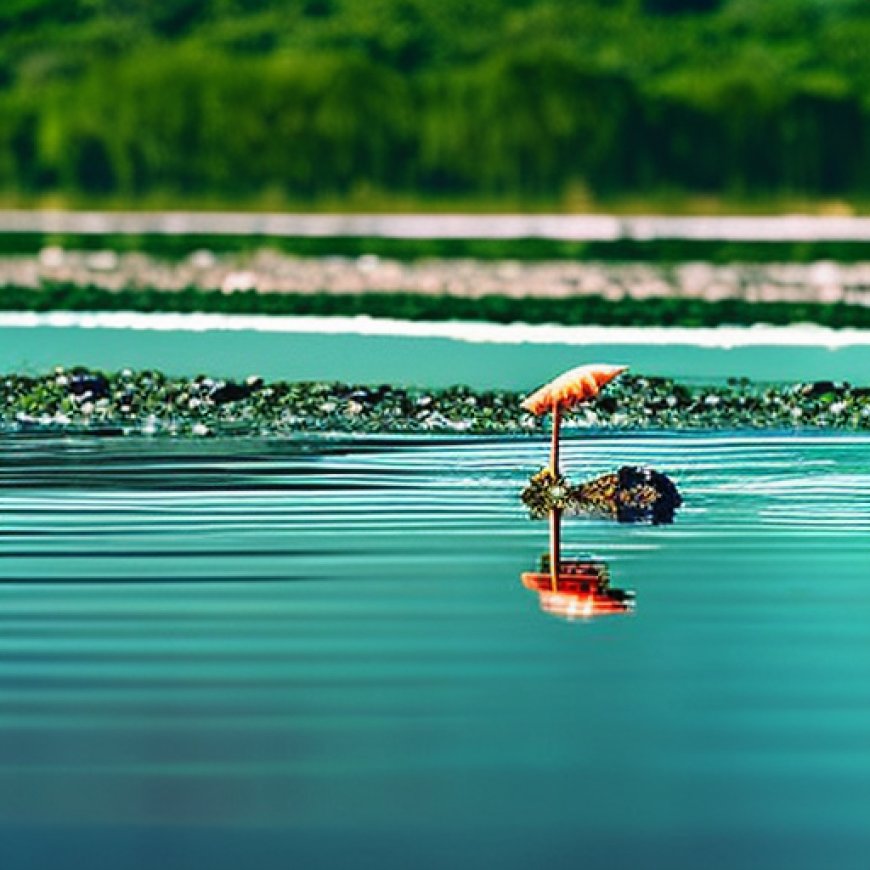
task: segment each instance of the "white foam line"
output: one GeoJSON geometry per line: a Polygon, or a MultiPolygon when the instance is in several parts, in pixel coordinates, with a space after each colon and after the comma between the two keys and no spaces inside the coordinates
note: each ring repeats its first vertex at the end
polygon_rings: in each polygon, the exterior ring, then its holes
{"type": "Polygon", "coordinates": [[[789,326],[726,326],[714,328],[587,326],[509,324],[456,321],[440,322],[395,320],[366,317],[296,317],[199,313],[73,312],[0,312],[0,328],[64,328],[207,332],[212,331],[253,331],[266,333],[351,335],[449,339],[473,343],[591,345],[683,345],[723,349],[758,346],[823,347],[833,349],[852,346],[870,346],[870,330],[845,329],[839,330],[808,324],[789,326]]]}

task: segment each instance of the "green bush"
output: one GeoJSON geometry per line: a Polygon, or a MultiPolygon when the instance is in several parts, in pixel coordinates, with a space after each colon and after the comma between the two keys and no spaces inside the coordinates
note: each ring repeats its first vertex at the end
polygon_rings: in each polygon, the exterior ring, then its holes
{"type": "Polygon", "coordinates": [[[121,310],[145,312],[189,312],[198,311],[237,314],[348,316],[364,315],[412,320],[469,320],[502,323],[560,323],[570,325],[668,326],[692,327],[765,323],[781,325],[805,321],[835,328],[870,328],[870,308],[862,305],[805,303],[757,303],[735,300],[712,302],[696,299],[666,298],[607,300],[601,297],[587,296],[569,299],[488,296],[477,299],[448,295],[436,296],[416,293],[310,294],[240,292],[228,294],[191,288],[178,292],[139,289],[108,291],[94,287],[60,283],[47,284],[37,290],[11,286],[0,287],[0,310],[67,311],[121,310]]]}
{"type": "Polygon", "coordinates": [[[382,190],[431,200],[445,195],[554,203],[577,192],[601,196],[676,191],[747,195],[866,196],[870,191],[870,6],[850,0],[616,0],[478,0],[308,0],[295,4],[279,0],[9,0],[0,12],[0,191],[123,199],[144,195],[235,200],[263,196],[302,202],[382,190]]]}

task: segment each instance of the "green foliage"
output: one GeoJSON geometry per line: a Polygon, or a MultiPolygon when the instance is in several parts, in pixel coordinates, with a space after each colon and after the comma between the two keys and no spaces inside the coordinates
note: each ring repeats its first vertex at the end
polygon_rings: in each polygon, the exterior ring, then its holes
{"type": "Polygon", "coordinates": [[[643,0],[643,9],[647,12],[654,14],[663,14],[667,15],[703,12],[707,12],[717,9],[721,4],[723,0],[643,0]]]}
{"type": "Polygon", "coordinates": [[[476,299],[449,295],[438,296],[413,293],[308,294],[240,292],[229,294],[190,288],[177,292],[138,288],[116,291],[64,283],[47,283],[37,290],[13,286],[0,286],[0,311],[78,311],[211,312],[233,314],[348,316],[365,315],[377,317],[432,321],[459,320],[504,323],[560,323],[570,325],[666,326],[705,327],[727,325],[814,323],[835,328],[870,328],[870,308],[863,305],[777,302],[768,303],[727,300],[716,302],[682,298],[623,299],[615,302],[591,295],[569,299],[489,296],[476,299]]]}
{"type": "Polygon", "coordinates": [[[870,7],[854,0],[446,0],[67,0],[7,0],[0,10],[0,191],[108,197],[163,193],[181,198],[208,195],[228,201],[272,194],[297,201],[369,190],[437,196],[519,197],[552,202],[578,191],[604,195],[671,190],[720,194],[866,195],[870,190],[870,7]]]}
{"type": "Polygon", "coordinates": [[[867,259],[867,245],[861,242],[740,242],[663,239],[640,241],[625,239],[609,242],[576,242],[537,238],[511,239],[412,239],[373,237],[284,237],[203,235],[136,235],[98,234],[88,235],[25,233],[0,234],[0,255],[38,254],[46,246],[56,245],[71,250],[142,252],[170,260],[185,259],[193,251],[204,248],[217,253],[248,253],[268,248],[299,256],[327,257],[332,256],[356,257],[367,255],[409,261],[425,258],[468,258],[484,260],[519,260],[524,261],[589,259],[599,261],[676,263],[701,260],[717,264],[786,262],[809,263],[824,260],[859,262],[867,259]]]}

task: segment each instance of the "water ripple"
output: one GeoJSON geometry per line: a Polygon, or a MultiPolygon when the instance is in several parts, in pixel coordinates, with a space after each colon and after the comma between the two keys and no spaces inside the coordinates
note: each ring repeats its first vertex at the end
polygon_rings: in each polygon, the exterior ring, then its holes
{"type": "Polygon", "coordinates": [[[870,780],[868,682],[870,632],[870,437],[763,434],[568,437],[563,462],[574,480],[638,462],[654,466],[675,478],[686,502],[672,527],[625,526],[582,517],[565,523],[565,546],[607,562],[615,585],[637,591],[636,612],[573,625],[547,617],[518,579],[547,546],[547,524],[530,522],[517,496],[527,477],[547,460],[543,439],[348,438],[182,443],[158,440],[0,440],[0,818],[28,825],[178,825],[179,817],[209,833],[244,824],[258,830],[295,824],[326,832],[342,818],[386,830],[455,829],[486,814],[493,831],[517,820],[545,831],[577,831],[578,806],[589,829],[624,834],[627,817],[673,833],[719,826],[730,836],[752,825],[785,832],[795,821],[829,839],[867,832],[860,787],[870,780]]]}

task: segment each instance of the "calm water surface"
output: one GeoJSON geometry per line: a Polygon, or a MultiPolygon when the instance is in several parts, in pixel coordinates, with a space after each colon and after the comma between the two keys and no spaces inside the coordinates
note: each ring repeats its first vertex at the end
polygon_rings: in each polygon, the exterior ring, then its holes
{"type": "Polygon", "coordinates": [[[567,441],[564,461],[572,476],[592,475],[631,461],[651,464],[675,476],[688,503],[672,528],[628,527],[575,518],[564,526],[568,546],[607,561],[616,585],[637,591],[635,613],[569,623],[543,613],[518,578],[546,547],[546,524],[529,522],[516,496],[547,453],[542,441],[334,440],[180,442],[5,439],[0,445],[0,867],[22,867],[577,868],[868,868],[870,842],[870,437],[738,435],[609,437],[567,441]]]}
{"type": "MultiPolygon", "coordinates": [[[[465,384],[478,388],[527,390],[552,378],[554,373],[592,360],[616,361],[646,375],[715,382],[736,375],[763,381],[812,381],[820,378],[865,383],[870,366],[870,349],[865,337],[848,346],[827,347],[831,335],[819,330],[818,343],[801,346],[782,344],[771,334],[745,346],[702,346],[689,330],[678,339],[670,335],[666,345],[629,337],[576,341],[565,336],[517,343],[494,337],[490,340],[463,340],[447,337],[401,334],[402,324],[393,335],[361,334],[349,323],[337,331],[268,331],[246,328],[195,328],[196,317],[190,317],[187,328],[181,328],[182,316],[171,329],[124,328],[101,325],[8,325],[0,312],[0,373],[42,374],[58,365],[82,365],[113,371],[126,367],[149,370],[159,360],[162,371],[174,376],[193,376],[204,371],[219,377],[242,378],[255,373],[267,379],[343,381],[437,387],[465,384]]],[[[264,318],[274,323],[312,321],[322,326],[328,318],[264,318]]]]}

